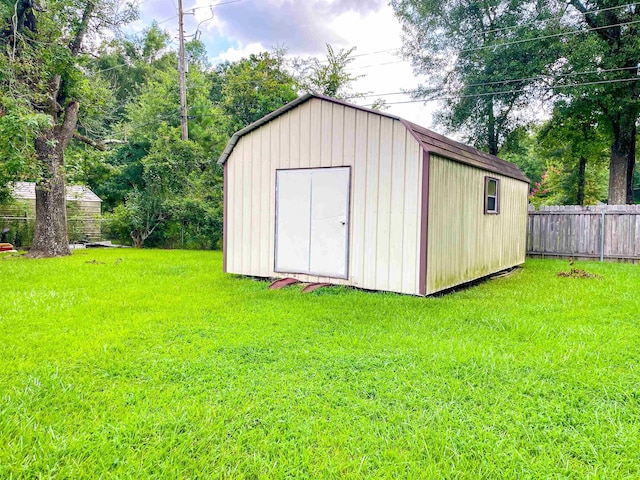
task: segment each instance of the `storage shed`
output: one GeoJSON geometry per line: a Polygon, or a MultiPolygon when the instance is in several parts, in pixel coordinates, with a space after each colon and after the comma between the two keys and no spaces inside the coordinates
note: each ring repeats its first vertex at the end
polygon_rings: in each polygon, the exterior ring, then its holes
{"type": "MultiPolygon", "coordinates": [[[[79,185],[68,185],[66,189],[67,213],[70,237],[77,236],[77,240],[87,237],[92,240],[99,240],[101,236],[101,224],[100,220],[102,200],[89,188],[79,185]]],[[[36,199],[34,182],[15,182],[12,186],[12,197],[18,202],[2,210],[3,218],[9,219],[13,216],[19,219],[28,220],[35,218],[35,205],[36,199]]]]}
{"type": "Polygon", "coordinates": [[[524,263],[525,253],[529,181],[517,166],[450,139],[395,116],[319,95],[305,95],[233,135],[218,162],[224,165],[224,271],[229,273],[271,278],[291,277],[300,281],[349,285],[365,289],[388,291],[425,296],[524,263]]]}

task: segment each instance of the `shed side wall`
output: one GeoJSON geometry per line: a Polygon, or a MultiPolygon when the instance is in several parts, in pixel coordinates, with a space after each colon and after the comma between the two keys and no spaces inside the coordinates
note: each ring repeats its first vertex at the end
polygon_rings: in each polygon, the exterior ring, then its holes
{"type": "MultiPolygon", "coordinates": [[[[96,240],[101,238],[101,202],[97,201],[91,201],[71,200],[67,199],[66,203],[67,207],[67,217],[70,224],[75,230],[96,240]]],[[[35,199],[19,200],[14,203],[0,208],[0,217],[14,217],[35,219],[35,199]]]]}
{"type": "Polygon", "coordinates": [[[351,166],[351,206],[349,244],[349,279],[338,279],[298,274],[287,275],[303,281],[353,285],[361,288],[419,294],[420,186],[422,149],[400,121],[318,99],[312,99],[242,137],[228,159],[228,185],[227,272],[262,277],[283,277],[274,271],[275,199],[275,169],[351,166]]]}
{"type": "Polygon", "coordinates": [[[427,269],[427,295],[521,264],[525,261],[528,183],[455,162],[431,153],[430,162],[429,218],[427,269]],[[484,214],[484,198],[485,176],[500,179],[499,214],[484,214]]]}

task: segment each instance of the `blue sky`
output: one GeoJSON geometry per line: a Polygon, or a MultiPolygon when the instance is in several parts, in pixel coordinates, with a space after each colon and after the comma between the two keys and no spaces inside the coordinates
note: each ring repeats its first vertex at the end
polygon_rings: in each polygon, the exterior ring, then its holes
{"type": "MultiPolygon", "coordinates": [[[[354,90],[379,94],[396,92],[417,86],[420,81],[413,73],[411,66],[391,50],[401,47],[401,31],[400,26],[386,0],[213,0],[183,0],[186,35],[194,34],[199,23],[212,17],[211,5],[218,5],[213,8],[214,18],[201,24],[201,38],[213,63],[223,60],[236,60],[251,53],[268,50],[275,46],[286,46],[290,55],[298,56],[323,56],[328,42],[335,48],[358,47],[353,55],[359,55],[353,65],[352,74],[364,76],[357,83],[354,90]]],[[[177,35],[177,0],[140,0],[141,19],[131,26],[131,31],[140,31],[156,20],[173,35],[177,35]]],[[[429,127],[435,105],[410,104],[390,106],[387,111],[429,127]]],[[[406,95],[384,97],[390,102],[408,100],[406,95]]],[[[362,99],[358,102],[363,105],[372,100],[362,99]]]]}

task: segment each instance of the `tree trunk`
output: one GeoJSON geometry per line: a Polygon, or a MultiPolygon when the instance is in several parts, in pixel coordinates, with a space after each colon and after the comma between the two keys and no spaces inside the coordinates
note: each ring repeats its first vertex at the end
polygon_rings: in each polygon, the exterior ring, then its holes
{"type": "Polygon", "coordinates": [[[635,200],[634,195],[634,177],[636,154],[636,145],[637,127],[634,121],[633,130],[633,141],[631,147],[631,151],[627,158],[627,204],[634,204],[635,200]]]}
{"type": "Polygon", "coordinates": [[[43,169],[42,177],[36,183],[36,213],[34,237],[28,257],[36,258],[61,256],[70,254],[67,230],[66,203],[66,198],[64,174],[64,151],[71,139],[75,130],[77,122],[78,102],[70,102],[65,111],[64,120],[61,124],[49,129],[36,139],[35,146],[37,158],[41,162],[43,169]]]}
{"type": "Polygon", "coordinates": [[[613,205],[628,204],[633,203],[633,173],[635,165],[636,121],[635,116],[631,115],[627,114],[619,115],[614,118],[612,122],[614,137],[614,142],[611,148],[611,153],[609,169],[609,187],[608,204],[613,205]]]}
{"type": "Polygon", "coordinates": [[[576,200],[578,205],[584,205],[585,197],[586,170],[587,160],[585,156],[580,156],[579,163],[578,179],[577,190],[577,195],[576,200]]]}
{"type": "Polygon", "coordinates": [[[144,241],[140,236],[133,232],[130,235],[133,241],[133,247],[136,248],[142,248],[144,241]]]}
{"type": "Polygon", "coordinates": [[[498,142],[496,128],[496,124],[494,112],[494,108],[493,99],[489,96],[487,107],[487,141],[488,153],[494,155],[498,155],[498,142]]]}

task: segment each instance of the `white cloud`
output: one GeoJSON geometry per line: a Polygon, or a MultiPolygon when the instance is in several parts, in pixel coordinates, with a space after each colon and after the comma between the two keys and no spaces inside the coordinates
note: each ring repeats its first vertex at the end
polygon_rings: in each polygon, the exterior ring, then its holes
{"type": "Polygon", "coordinates": [[[247,57],[252,54],[256,54],[267,50],[262,44],[258,43],[252,43],[247,45],[240,48],[232,47],[227,50],[214,59],[212,59],[214,63],[218,63],[226,61],[233,62],[247,57]]]}
{"type": "MultiPolygon", "coordinates": [[[[370,92],[374,94],[384,94],[400,92],[407,89],[415,88],[421,81],[414,74],[411,65],[402,59],[397,51],[386,51],[398,49],[402,44],[401,37],[401,27],[390,6],[386,5],[376,11],[363,15],[353,12],[349,12],[339,16],[330,25],[332,29],[341,33],[346,40],[342,47],[357,46],[354,55],[359,55],[353,63],[351,73],[364,76],[355,84],[355,90],[361,92],[370,92]]],[[[412,104],[390,105],[386,111],[427,127],[431,127],[435,104],[410,103],[412,104]]],[[[387,95],[380,97],[390,103],[411,100],[409,96],[405,95],[387,95]]],[[[371,97],[357,102],[361,104],[371,103],[376,97],[371,97]]]]}

